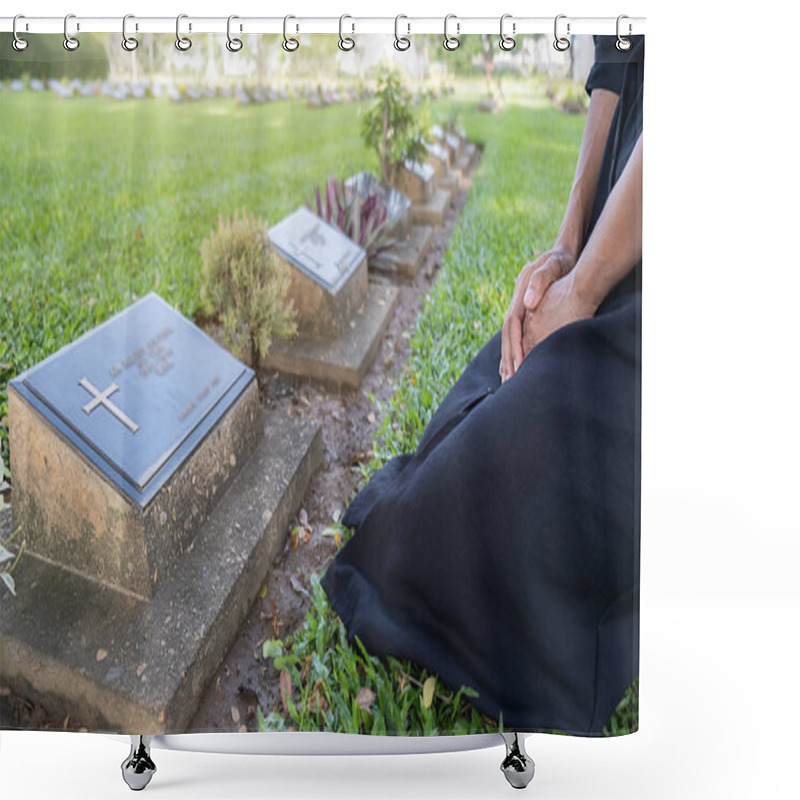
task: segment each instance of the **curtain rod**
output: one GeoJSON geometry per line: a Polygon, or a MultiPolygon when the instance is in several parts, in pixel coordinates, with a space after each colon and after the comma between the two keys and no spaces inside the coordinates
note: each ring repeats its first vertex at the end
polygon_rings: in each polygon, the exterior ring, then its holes
{"type": "MultiPolygon", "coordinates": [[[[341,25],[344,34],[394,34],[396,24],[401,35],[444,34],[444,17],[356,17],[348,15],[341,25]]],[[[584,34],[617,34],[617,17],[574,17],[559,15],[559,35],[584,34]]],[[[68,26],[70,35],[85,33],[122,33],[122,17],[85,17],[70,14],[68,26]]],[[[294,16],[286,18],[290,34],[338,34],[340,30],[339,17],[317,17],[294,16]]],[[[506,35],[554,34],[555,17],[519,17],[507,16],[504,23],[506,35]]],[[[451,17],[448,24],[449,35],[500,33],[500,17],[451,17]]],[[[233,21],[231,30],[237,34],[283,34],[285,21],[283,17],[243,17],[233,21]]],[[[182,17],[180,24],[182,35],[205,33],[227,34],[228,17],[198,17],[187,15],[182,17]]],[[[65,17],[22,17],[17,20],[17,34],[64,33],[65,17]]],[[[128,18],[127,33],[176,33],[176,17],[133,17],[128,18]]],[[[622,36],[644,34],[646,21],[645,17],[623,17],[622,36]]],[[[0,17],[0,32],[13,31],[13,17],[0,17]]]]}

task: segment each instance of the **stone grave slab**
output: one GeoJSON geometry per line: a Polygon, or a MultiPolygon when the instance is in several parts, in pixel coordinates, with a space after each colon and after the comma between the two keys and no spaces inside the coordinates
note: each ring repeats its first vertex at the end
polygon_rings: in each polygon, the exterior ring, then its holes
{"type": "Polygon", "coordinates": [[[150,598],[192,542],[198,525],[254,448],[261,434],[258,391],[253,372],[153,293],[9,382],[9,419],[12,471],[14,475],[13,524],[23,528],[27,552],[139,598],[150,598]]]}
{"type": "Polygon", "coordinates": [[[340,231],[306,208],[302,207],[269,229],[268,237],[276,252],[291,267],[289,295],[297,312],[298,336],[303,337],[337,337],[346,332],[353,314],[366,300],[368,279],[366,254],[364,250],[340,231]]]}
{"type": "Polygon", "coordinates": [[[309,480],[324,460],[321,430],[317,424],[276,412],[261,418],[262,434],[255,449],[206,519],[181,560],[181,567],[163,581],[152,600],[144,601],[27,554],[20,560],[15,573],[18,594],[0,593],[0,681],[21,696],[43,703],[54,713],[80,720],[93,729],[112,732],[185,733],[203,696],[252,605],[272,563],[285,547],[291,520],[300,505],[309,480]]]}
{"type": "Polygon", "coordinates": [[[345,181],[345,191],[355,191],[363,200],[374,194],[380,194],[387,209],[388,224],[387,229],[393,236],[406,237],[410,233],[411,225],[411,200],[370,173],[365,171],[352,176],[345,181]]]}
{"type": "Polygon", "coordinates": [[[407,161],[398,168],[397,180],[395,188],[410,199],[413,204],[423,204],[430,201],[435,191],[435,172],[433,166],[428,163],[407,161]]]}
{"type": "Polygon", "coordinates": [[[16,570],[17,594],[0,596],[0,682],[58,712],[70,714],[101,730],[181,731],[192,718],[205,686],[235,635],[274,559],[285,544],[289,524],[323,455],[319,424],[275,414],[264,419],[254,373],[156,296],[149,295],[13,380],[9,394],[13,524],[28,544],[16,570]]]}
{"type": "Polygon", "coordinates": [[[300,378],[308,378],[337,390],[358,388],[363,377],[378,352],[381,339],[387,328],[399,296],[398,287],[370,281],[368,287],[368,295],[362,307],[354,313],[349,328],[342,336],[326,338],[309,338],[290,341],[274,341],[262,362],[262,367],[300,378]]]}
{"type": "Polygon", "coordinates": [[[479,153],[477,146],[472,143],[467,143],[459,157],[456,165],[461,171],[465,175],[473,170],[477,164],[479,153]]]}
{"type": "Polygon", "coordinates": [[[413,224],[408,236],[398,240],[388,249],[380,253],[375,260],[376,269],[386,271],[405,279],[413,279],[417,274],[434,240],[434,229],[431,225],[413,224]]]}
{"type": "Polygon", "coordinates": [[[412,223],[411,201],[396,190],[389,187],[376,177],[366,171],[350,177],[345,183],[346,187],[360,191],[365,198],[376,191],[383,194],[388,209],[392,244],[370,260],[370,269],[388,272],[403,278],[412,278],[416,275],[433,240],[433,229],[427,225],[416,225],[412,223]]]}
{"type": "Polygon", "coordinates": [[[341,232],[303,207],[270,229],[269,238],[278,255],[289,265],[291,277],[290,295],[298,313],[298,337],[293,341],[274,342],[262,362],[262,366],[298,377],[306,377],[334,386],[356,388],[377,350],[379,339],[388,324],[393,303],[368,281],[366,252],[341,232]]]}
{"type": "Polygon", "coordinates": [[[412,218],[416,224],[420,224],[431,225],[437,227],[443,224],[444,217],[449,206],[451,197],[451,190],[441,187],[436,189],[429,201],[422,203],[412,205],[412,218]]]}
{"type": "Polygon", "coordinates": [[[445,133],[442,142],[447,149],[450,155],[450,163],[455,164],[462,150],[462,141],[458,136],[453,133],[445,133]]]}
{"type": "Polygon", "coordinates": [[[435,176],[437,180],[441,179],[447,175],[450,165],[450,159],[448,151],[438,142],[435,142],[425,145],[428,152],[428,161],[434,168],[435,176]]]}

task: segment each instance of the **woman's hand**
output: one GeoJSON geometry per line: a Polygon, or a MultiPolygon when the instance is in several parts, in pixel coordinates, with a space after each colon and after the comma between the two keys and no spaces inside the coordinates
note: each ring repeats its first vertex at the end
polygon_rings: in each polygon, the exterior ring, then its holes
{"type": "Polygon", "coordinates": [[[538,344],[561,327],[577,320],[593,317],[598,307],[594,301],[581,296],[578,290],[575,271],[571,271],[565,276],[555,281],[549,288],[535,309],[527,312],[524,320],[522,345],[524,357],[538,344]]]}
{"type": "Polygon", "coordinates": [[[527,313],[536,309],[552,284],[572,270],[576,261],[576,255],[564,247],[557,246],[543,254],[533,262],[525,265],[518,276],[513,297],[502,328],[502,347],[499,371],[503,382],[513,376],[521,364],[526,353],[523,346],[523,324],[527,313]]]}

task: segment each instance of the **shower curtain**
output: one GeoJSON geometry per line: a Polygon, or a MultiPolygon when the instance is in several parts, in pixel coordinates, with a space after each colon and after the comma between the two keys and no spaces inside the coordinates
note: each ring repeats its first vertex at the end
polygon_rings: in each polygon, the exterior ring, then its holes
{"type": "Polygon", "coordinates": [[[60,36],[34,35],[24,51],[0,34],[0,152],[2,272],[0,283],[0,687],[0,727],[158,733],[221,731],[318,731],[415,736],[517,730],[607,737],[638,729],[642,97],[645,40],[618,49],[616,37],[519,37],[512,49],[499,48],[496,36],[464,35],[454,50],[434,36],[237,36],[230,36],[140,34],[121,48],[119,34],[82,34],[71,51],[60,36]]]}

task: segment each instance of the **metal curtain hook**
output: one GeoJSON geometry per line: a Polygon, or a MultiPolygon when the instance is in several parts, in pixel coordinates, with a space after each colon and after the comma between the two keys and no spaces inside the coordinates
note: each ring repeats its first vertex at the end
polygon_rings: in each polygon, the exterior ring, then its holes
{"type": "MultiPolygon", "coordinates": [[[[407,19],[406,15],[401,14],[396,16],[395,21],[395,29],[394,33],[395,37],[394,45],[395,49],[402,52],[408,50],[411,45],[411,41],[407,36],[401,37],[399,35],[399,21],[402,19],[407,19]]],[[[407,23],[408,32],[410,35],[410,23],[407,23]]]]}
{"type": "MultiPolygon", "coordinates": [[[[352,19],[351,15],[345,14],[340,17],[339,24],[339,41],[338,46],[343,51],[349,51],[353,49],[355,45],[355,40],[351,37],[345,37],[343,34],[343,24],[345,19],[352,19]]],[[[355,29],[354,23],[351,23],[352,33],[355,29]]]]}
{"type": "Polygon", "coordinates": [[[16,51],[21,52],[27,48],[29,43],[27,39],[20,37],[17,31],[17,24],[19,19],[25,19],[24,15],[18,14],[13,17],[12,30],[13,35],[12,46],[16,51]]]}
{"type": "Polygon", "coordinates": [[[232,21],[240,18],[236,15],[229,15],[227,22],[227,30],[226,28],[227,38],[226,47],[228,51],[233,53],[241,50],[243,46],[242,39],[231,37],[231,25],[232,21]]]}
{"type": "MultiPolygon", "coordinates": [[[[298,40],[293,37],[288,37],[287,33],[288,21],[296,19],[296,17],[292,15],[288,15],[284,17],[283,30],[283,41],[282,46],[285,51],[290,52],[296,51],[300,45],[298,40]]],[[[298,30],[299,26],[297,26],[298,30]]]]}
{"type": "MultiPolygon", "coordinates": [[[[512,19],[512,14],[503,14],[500,20],[500,36],[499,45],[502,50],[507,51],[513,50],[516,44],[516,42],[513,36],[509,36],[504,33],[504,24],[506,19],[512,19]]],[[[512,33],[516,33],[516,23],[512,21],[512,33]]]]}
{"type": "MultiPolygon", "coordinates": [[[[630,39],[626,38],[621,35],[621,21],[629,19],[626,15],[620,15],[617,19],[616,28],[617,40],[615,45],[618,51],[625,52],[631,48],[631,43],[630,39]]],[[[633,26],[628,22],[628,33],[630,34],[633,26]]]]}
{"type": "MultiPolygon", "coordinates": [[[[190,49],[192,45],[192,40],[186,36],[183,36],[180,31],[180,23],[182,19],[188,18],[188,14],[179,14],[176,19],[176,40],[175,45],[178,50],[182,51],[186,51],[190,49]]],[[[189,23],[189,30],[191,33],[191,23],[189,23]]]]}
{"type": "Polygon", "coordinates": [[[130,19],[134,19],[134,15],[130,14],[126,14],[123,18],[122,27],[122,48],[129,52],[134,51],[138,46],[138,40],[134,37],[127,35],[127,21],[130,19]]]}
{"type": "Polygon", "coordinates": [[[80,45],[79,40],[68,33],[68,24],[70,19],[74,19],[76,15],[74,14],[67,14],[64,19],[64,37],[63,48],[71,52],[78,49],[80,45]]]}
{"type": "MultiPolygon", "coordinates": [[[[555,17],[554,26],[554,40],[553,45],[556,50],[560,52],[564,52],[570,47],[570,43],[569,39],[559,36],[558,25],[560,19],[566,19],[566,15],[560,14],[555,17]]],[[[566,32],[569,36],[570,30],[570,23],[567,21],[566,28],[566,32]]]]}
{"type": "MultiPolygon", "coordinates": [[[[460,45],[460,40],[456,37],[458,36],[452,37],[448,35],[448,24],[450,19],[457,19],[456,14],[449,14],[445,16],[444,25],[444,36],[443,45],[446,50],[453,51],[457,49],[460,45]]],[[[456,33],[460,34],[460,22],[456,21],[456,33]]]]}

